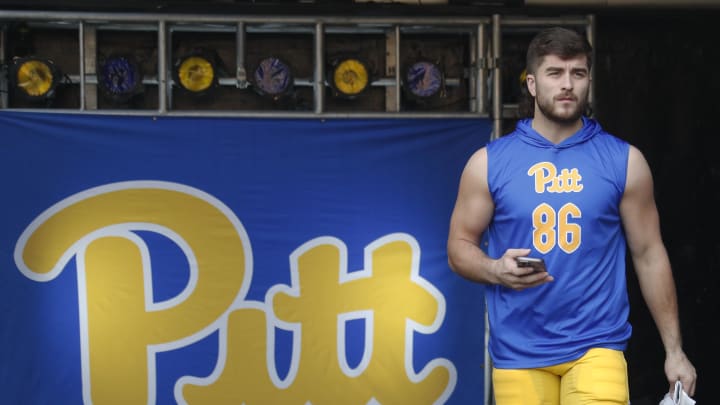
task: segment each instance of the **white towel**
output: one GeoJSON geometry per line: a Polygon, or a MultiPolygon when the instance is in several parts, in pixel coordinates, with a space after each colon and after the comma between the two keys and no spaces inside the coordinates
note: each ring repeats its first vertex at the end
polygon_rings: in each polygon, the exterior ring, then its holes
{"type": "Polygon", "coordinates": [[[695,405],[696,401],[691,398],[683,389],[681,381],[677,381],[675,385],[674,394],[667,393],[659,405],[695,405]]]}

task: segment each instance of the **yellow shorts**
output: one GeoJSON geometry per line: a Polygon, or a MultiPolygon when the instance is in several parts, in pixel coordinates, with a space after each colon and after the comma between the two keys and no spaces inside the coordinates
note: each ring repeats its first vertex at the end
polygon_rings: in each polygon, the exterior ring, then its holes
{"type": "Polygon", "coordinates": [[[493,369],[492,378],[496,405],[579,405],[583,404],[604,405],[629,405],[629,396],[627,364],[622,351],[600,348],[593,348],[577,360],[548,367],[529,369],[493,369]]]}

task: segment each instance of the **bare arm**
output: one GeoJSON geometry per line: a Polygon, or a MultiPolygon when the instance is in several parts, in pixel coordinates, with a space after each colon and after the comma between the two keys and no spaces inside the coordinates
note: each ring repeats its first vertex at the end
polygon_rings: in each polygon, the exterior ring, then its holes
{"type": "Polygon", "coordinates": [[[451,218],[447,247],[449,264],[452,269],[462,277],[479,283],[500,284],[513,289],[519,290],[552,281],[552,277],[546,272],[531,274],[532,269],[518,267],[513,258],[528,254],[531,250],[523,248],[509,250],[500,258],[496,260],[489,257],[479,248],[480,239],[490,223],[494,212],[494,205],[488,188],[487,175],[487,150],[483,148],[476,152],[468,161],[461,177],[456,203],[451,218]]]}
{"type": "Polygon", "coordinates": [[[675,381],[680,380],[690,396],[694,395],[696,380],[696,370],[683,352],[678,312],[676,291],[669,259],[661,237],[658,213],[653,194],[653,185],[651,172],[645,159],[636,147],[631,147],[629,157],[626,189],[620,207],[621,216],[634,266],[642,294],[657,327],[666,353],[665,371],[670,387],[670,391],[674,389],[675,381]]]}

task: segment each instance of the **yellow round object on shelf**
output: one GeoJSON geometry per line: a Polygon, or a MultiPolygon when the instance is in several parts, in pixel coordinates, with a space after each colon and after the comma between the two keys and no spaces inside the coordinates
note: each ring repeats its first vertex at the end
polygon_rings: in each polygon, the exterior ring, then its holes
{"type": "Polygon", "coordinates": [[[215,75],[215,70],[213,64],[206,59],[198,56],[191,56],[180,63],[178,75],[180,83],[185,89],[194,92],[200,92],[206,90],[214,83],[215,75]]]}
{"type": "Polygon", "coordinates": [[[28,60],[20,65],[17,70],[17,87],[30,96],[35,97],[43,96],[51,90],[54,84],[53,70],[46,62],[39,60],[28,60]]]}
{"type": "Polygon", "coordinates": [[[347,59],[338,64],[334,71],[333,78],[334,87],[341,93],[349,96],[356,95],[363,91],[367,86],[369,82],[367,69],[363,63],[356,59],[347,59]]]}

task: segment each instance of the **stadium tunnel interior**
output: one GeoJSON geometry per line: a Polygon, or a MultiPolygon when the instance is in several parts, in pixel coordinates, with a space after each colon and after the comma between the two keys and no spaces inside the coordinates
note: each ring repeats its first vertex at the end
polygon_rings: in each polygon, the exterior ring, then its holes
{"type": "MultiPolygon", "coordinates": [[[[96,11],[173,12],[215,12],[223,10],[257,15],[282,5],[289,15],[352,13],[356,15],[426,16],[431,13],[446,16],[469,14],[477,16],[498,13],[545,16],[585,13],[595,14],[594,114],[606,130],[636,145],[645,154],[655,177],[656,199],[661,217],[662,233],[674,268],[686,351],[698,369],[699,380],[696,397],[700,404],[712,403],[712,385],[718,375],[714,362],[719,357],[713,325],[720,316],[720,211],[720,158],[716,119],[720,114],[717,92],[720,87],[720,49],[717,45],[716,23],[720,20],[720,8],[597,8],[525,7],[519,1],[473,2],[450,2],[443,7],[328,2],[139,1],[103,2],[103,7],[89,1],[48,2],[38,1],[2,1],[0,10],[87,10],[91,3],[96,11]]],[[[465,84],[471,51],[467,35],[435,32],[409,34],[400,51],[401,64],[417,59],[439,61],[447,77],[459,82],[448,81],[441,98],[417,100],[403,93],[401,103],[406,110],[421,112],[467,112],[472,97],[465,84]]],[[[665,389],[662,345],[631,270],[628,275],[634,332],[627,352],[633,405],[657,404],[665,389]]],[[[46,53],[66,74],[79,74],[76,33],[35,27],[23,21],[2,22],[5,39],[3,60],[46,53]]],[[[180,109],[242,109],[280,111],[312,111],[313,103],[312,86],[298,87],[292,97],[279,102],[249,90],[220,85],[213,95],[198,98],[173,88],[173,105],[180,109]]],[[[248,33],[245,60],[249,66],[258,63],[269,47],[292,67],[296,77],[311,78],[313,59],[307,51],[314,46],[311,33],[289,33],[248,33]]],[[[342,32],[327,38],[326,54],[340,58],[350,50],[367,62],[373,76],[387,76],[385,36],[370,32],[357,35],[342,32]]],[[[157,70],[155,34],[140,30],[105,30],[96,36],[98,50],[132,55],[145,72],[157,70]]],[[[235,33],[220,32],[195,33],[179,31],[173,38],[173,52],[178,55],[202,45],[217,50],[218,70],[233,75],[235,33]]],[[[503,47],[503,103],[517,103],[528,33],[506,36],[503,47]]],[[[333,97],[332,89],[327,90],[327,110],[338,112],[361,110],[385,112],[388,94],[378,85],[356,98],[333,97]]],[[[101,97],[96,100],[98,109],[158,109],[159,99],[152,83],[123,102],[101,97]]],[[[8,95],[9,108],[77,108],[80,103],[79,86],[63,86],[52,101],[41,104],[8,95]]],[[[503,116],[504,133],[511,130],[517,118],[510,113],[503,116]]]]}

